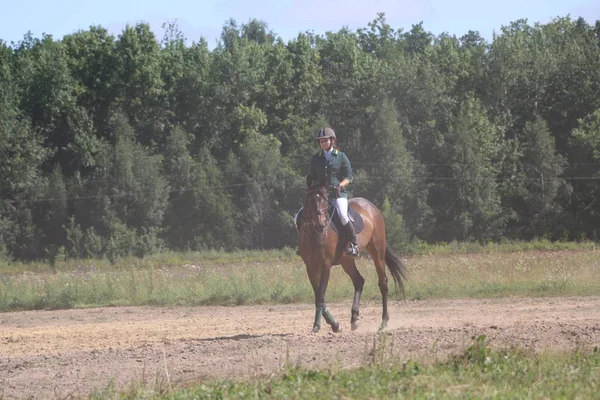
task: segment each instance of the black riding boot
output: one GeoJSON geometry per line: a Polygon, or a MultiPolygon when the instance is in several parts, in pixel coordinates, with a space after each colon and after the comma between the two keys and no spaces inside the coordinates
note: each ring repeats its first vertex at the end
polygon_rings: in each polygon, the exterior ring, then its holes
{"type": "Polygon", "coordinates": [[[358,247],[356,235],[353,223],[349,222],[345,225],[343,225],[345,236],[348,241],[348,247],[345,253],[352,256],[357,256],[359,253],[359,247],[358,247]]]}

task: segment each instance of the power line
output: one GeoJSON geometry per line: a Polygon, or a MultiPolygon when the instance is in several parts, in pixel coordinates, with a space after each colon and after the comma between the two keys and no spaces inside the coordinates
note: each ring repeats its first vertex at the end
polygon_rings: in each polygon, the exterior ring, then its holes
{"type": "MultiPolygon", "coordinates": [[[[491,177],[487,178],[435,177],[419,176],[412,178],[417,180],[443,182],[470,181],[476,181],[480,182],[489,181],[497,182],[516,181],[539,181],[584,180],[595,181],[600,180],[600,176],[594,177],[556,177],[542,178],[520,177],[491,177]]],[[[127,193],[109,194],[103,194],[84,196],[57,198],[47,198],[24,200],[12,200],[0,198],[0,200],[10,204],[36,203],[40,203],[58,201],[78,201],[105,198],[119,198],[137,195],[138,193],[133,192],[125,192],[127,193]]],[[[177,189],[171,189],[166,193],[182,193],[202,190],[223,189],[247,186],[272,182],[271,180],[268,181],[257,181],[234,184],[205,186],[177,189]]],[[[368,179],[400,181],[407,178],[396,176],[369,176],[368,179]]]]}
{"type": "MultiPolygon", "coordinates": [[[[106,179],[105,177],[97,176],[98,177],[91,176],[83,179],[88,184],[96,182],[113,183],[118,181],[118,179],[106,179]]],[[[351,166],[377,166],[388,167],[395,164],[394,162],[389,163],[373,162],[353,162],[351,166]]],[[[461,163],[455,163],[451,164],[443,163],[421,163],[420,166],[433,167],[467,166],[467,164],[461,163]]],[[[600,162],[595,162],[593,163],[577,163],[565,165],[564,167],[591,166],[600,165],[600,162]]],[[[416,177],[416,179],[433,180],[448,180],[459,179],[461,178],[431,177],[416,177]]],[[[183,174],[166,174],[162,176],[168,181],[184,176],[183,174]]],[[[558,179],[585,179],[596,180],[596,177],[584,177],[580,178],[555,178],[558,179]]],[[[8,184],[0,184],[0,190],[8,190],[8,184]]],[[[512,178],[497,178],[502,180],[507,179],[514,179],[512,178]]],[[[520,165],[533,165],[528,163],[520,165]]],[[[370,178],[376,178],[378,177],[372,176],[370,178]]],[[[226,185],[220,187],[230,187],[226,185]]],[[[66,182],[69,178],[65,178],[66,182]]],[[[193,188],[189,190],[194,190],[193,188]]]]}
{"type": "MultiPolygon", "coordinates": [[[[447,167],[456,166],[465,166],[468,164],[462,163],[418,163],[417,161],[416,165],[420,166],[433,167],[439,167],[443,166],[447,167]]],[[[394,162],[389,163],[373,162],[351,162],[352,166],[358,165],[363,166],[387,166],[391,164],[397,164],[394,162]]],[[[564,166],[565,168],[582,166],[591,166],[600,165],[600,162],[589,162],[587,163],[579,163],[565,164],[564,166]]],[[[520,163],[521,166],[534,165],[533,163],[520,163]]]]}
{"type": "MultiPolygon", "coordinates": [[[[600,176],[595,177],[553,177],[545,178],[523,177],[513,177],[509,178],[497,177],[468,178],[454,177],[413,177],[413,179],[436,181],[495,181],[499,182],[510,181],[541,181],[539,180],[548,181],[571,180],[600,180],[600,176]]],[[[384,179],[403,180],[407,178],[401,177],[370,176],[369,178],[384,179]]]]}
{"type": "MultiPolygon", "coordinates": [[[[0,198],[0,200],[10,204],[35,203],[51,202],[56,201],[71,201],[88,200],[102,198],[117,198],[133,196],[139,193],[133,192],[124,192],[126,193],[110,194],[103,194],[84,196],[57,198],[47,198],[24,200],[12,200],[0,198]]],[[[245,183],[209,186],[196,187],[180,189],[172,189],[166,192],[169,193],[180,193],[221,188],[221,189],[246,186],[252,185],[258,183],[265,183],[268,181],[259,182],[255,181],[245,183]]]]}

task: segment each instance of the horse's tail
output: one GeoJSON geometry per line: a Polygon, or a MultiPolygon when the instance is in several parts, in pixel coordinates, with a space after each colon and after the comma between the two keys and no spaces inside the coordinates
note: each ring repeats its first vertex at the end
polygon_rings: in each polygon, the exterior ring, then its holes
{"type": "Polygon", "coordinates": [[[400,289],[400,291],[405,300],[405,292],[404,283],[407,279],[407,268],[406,264],[393,250],[386,242],[385,261],[392,275],[395,282],[396,290],[400,289]]]}

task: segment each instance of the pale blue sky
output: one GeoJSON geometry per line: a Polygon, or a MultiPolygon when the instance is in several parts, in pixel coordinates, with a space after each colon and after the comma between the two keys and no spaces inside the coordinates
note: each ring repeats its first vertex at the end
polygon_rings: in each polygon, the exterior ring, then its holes
{"type": "Polygon", "coordinates": [[[489,2],[482,0],[282,0],[278,1],[252,0],[150,0],[143,1],[105,0],[92,2],[84,0],[29,0],[22,3],[14,0],[0,0],[0,38],[9,44],[21,40],[27,31],[31,31],[34,37],[41,37],[42,33],[52,34],[56,40],[78,30],[87,30],[90,25],[101,25],[116,35],[120,34],[126,25],[142,21],[148,22],[159,39],[164,35],[161,27],[164,22],[176,22],[186,37],[188,44],[203,36],[213,48],[224,24],[231,17],[240,24],[254,18],[265,21],[270,29],[287,41],[295,37],[300,32],[308,30],[318,33],[338,30],[344,26],[354,29],[367,26],[368,22],[373,20],[378,12],[385,12],[388,23],[395,29],[409,30],[412,25],[422,21],[426,30],[438,34],[444,32],[461,36],[471,30],[478,31],[484,38],[491,40],[493,32],[515,20],[525,18],[532,24],[536,22],[545,23],[558,16],[584,17],[591,24],[600,18],[600,0],[508,0],[489,2]]]}

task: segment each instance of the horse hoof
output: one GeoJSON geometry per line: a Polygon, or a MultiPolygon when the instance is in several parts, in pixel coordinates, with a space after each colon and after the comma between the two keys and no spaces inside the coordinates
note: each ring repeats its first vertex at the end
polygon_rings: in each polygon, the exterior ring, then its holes
{"type": "Polygon", "coordinates": [[[318,333],[320,329],[320,327],[316,326],[314,326],[311,332],[312,333],[318,333]]]}
{"type": "Polygon", "coordinates": [[[351,322],[351,330],[354,331],[358,329],[359,325],[359,321],[358,320],[356,321],[351,322]]]}
{"type": "Polygon", "coordinates": [[[331,326],[334,333],[338,333],[342,331],[341,327],[339,323],[336,323],[331,326]]]}

